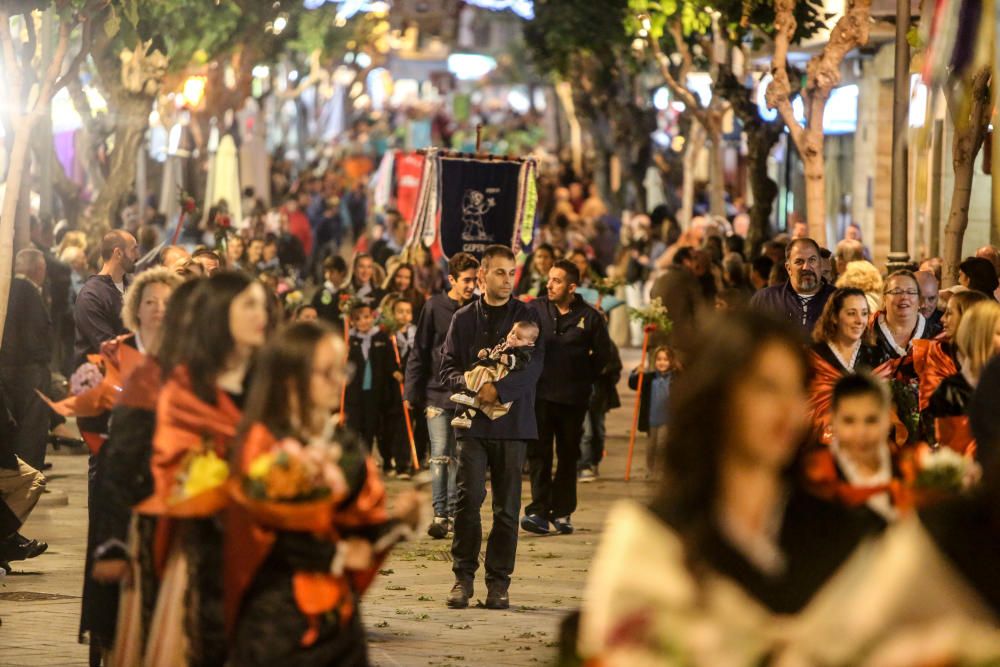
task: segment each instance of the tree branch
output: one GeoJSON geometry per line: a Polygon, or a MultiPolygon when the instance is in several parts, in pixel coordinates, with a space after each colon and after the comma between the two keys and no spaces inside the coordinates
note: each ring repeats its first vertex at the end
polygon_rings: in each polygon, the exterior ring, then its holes
{"type": "MultiPolygon", "coordinates": [[[[699,123],[705,125],[707,121],[705,110],[701,104],[699,98],[677,80],[670,70],[670,64],[668,59],[661,50],[657,40],[650,35],[647,39],[662,76],[667,86],[685,105],[692,113],[699,123]]],[[[681,68],[680,75],[683,79],[691,63],[690,53],[685,45],[677,47],[683,62],[681,68]]],[[[674,34],[672,30],[675,26],[671,25],[671,34],[674,34]]],[[[682,37],[679,41],[683,43],[682,37]]]]}
{"type": "Polygon", "coordinates": [[[64,16],[60,21],[58,41],[50,63],[43,76],[38,95],[30,110],[31,113],[36,113],[42,109],[47,108],[55,91],[54,85],[59,78],[59,73],[62,69],[62,65],[69,48],[70,37],[75,23],[64,16]]]}
{"type": "Polygon", "coordinates": [[[104,8],[108,2],[102,2],[97,4],[103,6],[91,8],[88,6],[87,10],[83,15],[81,20],[83,26],[82,30],[80,47],[78,52],[70,63],[67,69],[55,83],[53,88],[53,92],[57,91],[66,85],[71,78],[78,78],[79,74],[79,68],[85,60],[90,50],[93,32],[93,27],[96,17],[104,8]]]}
{"type": "Polygon", "coordinates": [[[791,86],[788,74],[787,59],[789,47],[797,26],[794,16],[795,0],[776,0],[774,4],[775,22],[774,53],[771,72],[773,80],[767,89],[765,97],[768,108],[777,110],[789,131],[794,144],[801,150],[804,142],[804,129],[795,117],[791,101],[791,86]]]}
{"type": "Polygon", "coordinates": [[[0,9],[0,43],[3,53],[5,65],[4,69],[11,98],[21,104],[24,98],[21,88],[23,82],[22,65],[15,52],[15,47],[11,33],[10,27],[11,13],[5,9],[0,9]]]}

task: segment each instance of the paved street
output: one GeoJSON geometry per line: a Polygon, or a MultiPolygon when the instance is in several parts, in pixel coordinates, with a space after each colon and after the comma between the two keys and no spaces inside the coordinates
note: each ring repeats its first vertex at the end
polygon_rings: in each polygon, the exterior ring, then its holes
{"type": "MultiPolygon", "coordinates": [[[[644,478],[642,437],[637,444],[631,484],[623,481],[633,394],[621,384],[624,407],[608,415],[609,458],[601,468],[602,480],[580,486],[580,509],[574,516],[576,535],[539,537],[521,533],[509,611],[500,612],[483,609],[448,610],[443,603],[453,581],[450,569],[450,540],[435,541],[427,538],[398,547],[363,601],[363,612],[368,629],[373,663],[385,667],[400,665],[514,665],[545,664],[554,655],[558,624],[568,611],[578,606],[586,574],[608,508],[615,499],[625,497],[647,498],[651,490],[644,478]]],[[[4,665],[86,665],[87,648],[77,643],[86,523],[86,456],[51,455],[54,465],[49,486],[68,495],[67,506],[40,505],[22,531],[27,535],[50,542],[49,552],[37,559],[16,565],[14,574],[0,580],[0,638],[4,665]]],[[[485,587],[480,570],[475,599],[485,600],[485,587]]],[[[484,527],[488,530],[490,498],[484,504],[484,527]]],[[[403,487],[403,483],[390,481],[390,493],[403,487]]],[[[524,503],[529,499],[529,485],[524,479],[524,503]]]]}

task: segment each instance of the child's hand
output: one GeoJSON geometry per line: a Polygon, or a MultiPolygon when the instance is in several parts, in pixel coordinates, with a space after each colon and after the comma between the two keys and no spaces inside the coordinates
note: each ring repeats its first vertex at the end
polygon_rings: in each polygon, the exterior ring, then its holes
{"type": "Polygon", "coordinates": [[[393,371],[392,375],[397,382],[402,383],[404,379],[404,378],[403,374],[399,371],[393,371]]]}

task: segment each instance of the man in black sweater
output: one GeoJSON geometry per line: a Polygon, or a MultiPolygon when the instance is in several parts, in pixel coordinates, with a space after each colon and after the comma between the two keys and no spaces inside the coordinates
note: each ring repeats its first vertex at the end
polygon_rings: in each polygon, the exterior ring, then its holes
{"type": "Polygon", "coordinates": [[[572,534],[571,514],[576,510],[576,488],[577,470],[584,420],[594,385],[602,376],[620,373],[620,364],[617,360],[604,317],[574,292],[580,281],[579,268],[569,260],[558,260],[550,270],[546,295],[530,303],[541,324],[541,335],[546,349],[544,369],[537,388],[536,411],[539,438],[529,446],[528,459],[530,468],[532,499],[521,522],[521,528],[536,534],[548,534],[550,521],[560,534],[572,534]],[[553,480],[553,440],[558,463],[553,480]]]}
{"type": "MultiPolygon", "coordinates": [[[[520,509],[521,476],[528,440],[536,440],[535,390],[544,362],[544,343],[540,341],[536,346],[531,362],[523,371],[510,374],[498,382],[484,385],[477,394],[481,405],[512,402],[509,413],[493,421],[477,410],[470,427],[458,434],[457,500],[452,551],[455,582],[446,602],[450,608],[466,608],[472,594],[482,536],[480,509],[485,497],[486,468],[490,471],[493,500],[493,524],[488,540],[485,561],[487,590],[486,608],[504,609],[509,607],[508,589],[516,558],[517,522],[520,509]]],[[[440,377],[450,393],[465,389],[464,373],[478,360],[478,351],[499,344],[517,321],[538,321],[537,315],[526,304],[511,298],[516,268],[514,255],[508,247],[493,245],[485,249],[479,273],[483,296],[455,312],[444,343],[440,377]]]]}
{"type": "Polygon", "coordinates": [[[449,292],[435,295],[426,302],[418,317],[415,341],[405,369],[405,398],[410,408],[422,407],[425,414],[431,449],[430,468],[432,475],[432,499],[434,519],[428,529],[428,534],[435,539],[443,539],[452,528],[455,507],[457,463],[455,434],[450,425],[456,406],[448,399],[452,392],[442,382],[440,375],[443,344],[455,312],[474,297],[479,263],[472,255],[463,252],[453,255],[449,262],[449,292]]]}
{"type": "Polygon", "coordinates": [[[42,297],[42,289],[46,276],[46,264],[43,254],[34,248],[22,249],[16,256],[15,265],[16,275],[11,285],[8,314],[0,352],[0,383],[10,402],[10,410],[17,425],[11,440],[13,452],[36,470],[43,470],[51,412],[35,391],[48,393],[50,384],[50,365],[54,343],[51,321],[42,297]]]}

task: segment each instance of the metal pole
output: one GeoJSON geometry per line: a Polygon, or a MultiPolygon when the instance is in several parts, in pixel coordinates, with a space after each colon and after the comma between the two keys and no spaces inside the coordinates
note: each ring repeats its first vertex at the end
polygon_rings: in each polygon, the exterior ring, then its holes
{"type": "Polygon", "coordinates": [[[891,191],[891,227],[890,250],[888,257],[888,269],[891,271],[903,268],[909,263],[908,241],[908,130],[910,79],[909,71],[910,57],[907,35],[910,25],[910,0],[897,0],[895,56],[895,72],[893,106],[892,172],[891,191]]]}

